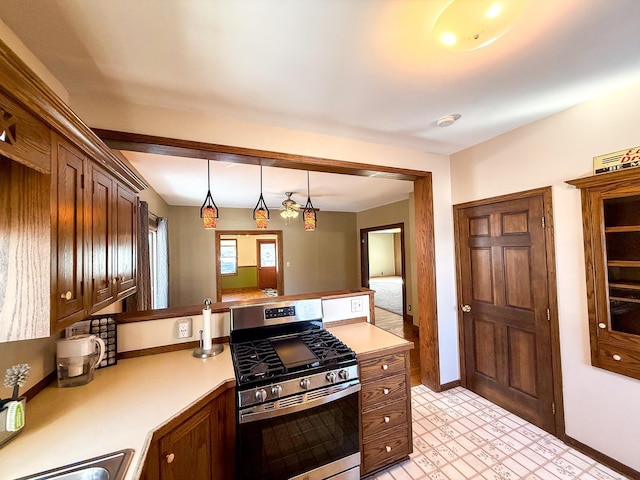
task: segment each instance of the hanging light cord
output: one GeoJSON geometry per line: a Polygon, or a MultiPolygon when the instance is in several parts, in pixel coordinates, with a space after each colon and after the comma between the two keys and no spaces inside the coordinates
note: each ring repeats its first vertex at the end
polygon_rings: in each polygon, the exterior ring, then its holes
{"type": "Polygon", "coordinates": [[[257,204],[253,211],[253,215],[254,221],[256,218],[256,211],[260,209],[261,210],[265,210],[267,214],[267,219],[271,218],[270,217],[270,212],[264,200],[262,190],[262,165],[260,165],[260,196],[257,204]]]}

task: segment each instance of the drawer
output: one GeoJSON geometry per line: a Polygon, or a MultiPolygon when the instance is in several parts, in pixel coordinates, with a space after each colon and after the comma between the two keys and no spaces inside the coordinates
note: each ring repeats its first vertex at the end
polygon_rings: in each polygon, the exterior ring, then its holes
{"type": "Polygon", "coordinates": [[[407,400],[405,398],[372,410],[362,416],[362,435],[365,442],[371,437],[381,432],[385,432],[396,427],[403,426],[406,428],[408,419],[407,416],[407,400]]]}
{"type": "Polygon", "coordinates": [[[392,354],[381,357],[368,360],[362,361],[360,365],[360,370],[361,382],[366,382],[371,379],[379,377],[385,376],[405,370],[405,354],[392,354]]]}
{"type": "Polygon", "coordinates": [[[404,371],[403,373],[384,378],[372,382],[366,383],[361,385],[362,412],[364,413],[388,403],[401,399],[406,399],[407,391],[406,377],[404,371]]]}
{"type": "Polygon", "coordinates": [[[640,352],[621,347],[613,343],[598,341],[598,366],[612,371],[631,376],[635,378],[640,378],[640,352]]]}
{"type": "Polygon", "coordinates": [[[406,426],[395,429],[382,436],[378,436],[368,441],[363,442],[362,458],[363,464],[363,473],[367,473],[409,455],[411,449],[408,436],[409,432],[406,426]]]}

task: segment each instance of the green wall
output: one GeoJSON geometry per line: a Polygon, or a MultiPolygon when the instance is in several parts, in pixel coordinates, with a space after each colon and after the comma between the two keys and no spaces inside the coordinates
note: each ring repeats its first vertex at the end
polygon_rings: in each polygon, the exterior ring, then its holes
{"type": "Polygon", "coordinates": [[[238,267],[238,275],[223,275],[221,281],[221,286],[222,290],[245,288],[254,287],[252,288],[257,288],[257,266],[238,267]]]}

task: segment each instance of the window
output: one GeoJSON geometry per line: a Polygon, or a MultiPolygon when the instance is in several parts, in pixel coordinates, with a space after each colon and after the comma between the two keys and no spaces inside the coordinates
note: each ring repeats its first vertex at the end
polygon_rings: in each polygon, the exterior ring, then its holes
{"type": "Polygon", "coordinates": [[[220,239],[220,257],[221,275],[237,275],[237,266],[238,262],[237,257],[237,239],[220,239]]]}

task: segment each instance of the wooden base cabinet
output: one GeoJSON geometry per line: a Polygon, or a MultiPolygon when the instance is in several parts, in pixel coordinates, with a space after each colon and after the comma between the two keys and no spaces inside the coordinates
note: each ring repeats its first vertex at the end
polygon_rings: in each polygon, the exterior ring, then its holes
{"type": "Polygon", "coordinates": [[[368,474],[406,457],[412,452],[411,402],[409,357],[408,350],[396,352],[379,353],[375,356],[359,356],[360,378],[362,388],[360,394],[361,416],[361,475],[368,474]]]}
{"type": "Polygon", "coordinates": [[[223,386],[154,433],[142,474],[142,480],[226,480],[235,478],[235,400],[234,389],[223,386]]]}

